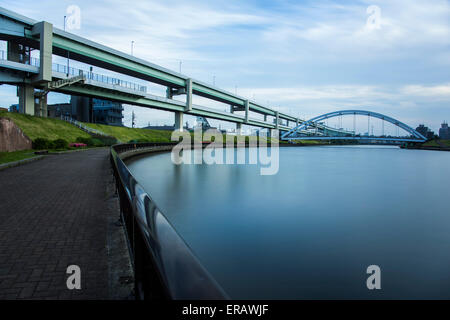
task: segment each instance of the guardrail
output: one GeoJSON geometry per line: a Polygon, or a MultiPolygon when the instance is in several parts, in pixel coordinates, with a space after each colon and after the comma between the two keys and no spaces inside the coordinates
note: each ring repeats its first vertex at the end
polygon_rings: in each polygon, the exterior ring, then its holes
{"type": "MultiPolygon", "coordinates": [[[[147,87],[139,84],[113,77],[100,74],[64,65],[56,63],[52,63],[52,70],[56,72],[63,73],[67,75],[77,76],[80,75],[85,75],[87,79],[108,84],[115,85],[125,88],[137,91],[147,93],[147,87]]],[[[22,62],[22,63],[33,66],[40,67],[40,59],[33,57],[29,57],[29,59],[22,62]]],[[[7,60],[7,55],[4,50],[0,50],[0,60],[7,60]]]]}
{"type": "Polygon", "coordinates": [[[70,123],[75,126],[88,133],[102,136],[107,137],[109,137],[110,136],[106,134],[99,130],[91,128],[83,124],[83,123],[73,119],[72,117],[68,116],[61,115],[61,120],[63,120],[70,123]]]}
{"type": "Polygon", "coordinates": [[[132,150],[155,147],[155,149],[166,146],[170,149],[176,143],[140,143],[138,144],[120,144],[111,147],[110,158],[120,202],[121,217],[123,221],[129,242],[130,253],[134,269],[135,279],[135,290],[137,299],[224,299],[228,298],[220,286],[200,263],[188,246],[166,218],[152,198],[135,179],[118,154],[132,150]]]}

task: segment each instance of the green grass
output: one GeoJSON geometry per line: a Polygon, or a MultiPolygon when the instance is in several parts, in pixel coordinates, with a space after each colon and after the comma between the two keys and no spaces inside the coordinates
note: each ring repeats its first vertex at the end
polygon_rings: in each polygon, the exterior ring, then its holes
{"type": "Polygon", "coordinates": [[[17,161],[29,158],[32,158],[36,156],[33,150],[21,150],[23,151],[5,152],[0,152],[0,164],[17,161]]]}
{"type": "Polygon", "coordinates": [[[170,138],[172,132],[164,130],[153,130],[137,128],[133,128],[113,126],[99,124],[85,123],[84,124],[89,127],[98,130],[110,136],[113,136],[121,142],[125,143],[131,140],[144,140],[150,142],[171,142],[170,138]]]}
{"type": "Polygon", "coordinates": [[[450,147],[450,140],[446,140],[440,139],[437,141],[435,140],[431,140],[424,143],[421,145],[426,146],[441,147],[441,145],[445,147],[450,147]],[[439,141],[439,143],[437,142],[439,141]]]}
{"type": "Polygon", "coordinates": [[[21,128],[25,135],[26,135],[32,140],[39,138],[44,138],[50,140],[63,139],[70,143],[75,141],[77,137],[84,137],[88,138],[91,136],[78,128],[64,121],[57,119],[36,117],[17,113],[6,112],[1,110],[0,113],[0,117],[8,118],[14,121],[17,126],[21,128]]]}

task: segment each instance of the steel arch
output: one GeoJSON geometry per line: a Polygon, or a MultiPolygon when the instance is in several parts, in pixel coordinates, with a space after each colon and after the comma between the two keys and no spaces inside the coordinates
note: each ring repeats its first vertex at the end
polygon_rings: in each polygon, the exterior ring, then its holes
{"type": "MultiPolygon", "coordinates": [[[[286,140],[293,139],[292,135],[293,133],[306,128],[310,125],[312,125],[316,122],[330,118],[339,116],[344,115],[364,115],[374,117],[383,120],[387,121],[397,126],[413,135],[416,139],[425,141],[428,139],[421,134],[409,126],[400,121],[388,116],[375,112],[368,111],[362,110],[342,110],[328,113],[318,116],[306,121],[287,132],[282,135],[281,139],[286,140]]],[[[294,137],[297,139],[299,137],[294,137]]]]}

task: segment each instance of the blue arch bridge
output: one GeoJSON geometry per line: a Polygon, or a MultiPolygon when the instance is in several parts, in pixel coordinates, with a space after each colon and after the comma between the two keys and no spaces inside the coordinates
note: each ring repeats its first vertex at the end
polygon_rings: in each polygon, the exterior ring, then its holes
{"type": "Polygon", "coordinates": [[[361,140],[377,142],[391,142],[395,143],[410,142],[424,142],[428,139],[423,135],[404,123],[391,117],[376,112],[361,110],[341,110],[320,115],[303,122],[292,129],[283,133],[280,139],[289,141],[294,140],[361,140]],[[328,126],[318,126],[322,121],[330,118],[341,117],[344,116],[353,116],[353,131],[347,131],[343,130],[335,131],[331,131],[327,130],[328,126]],[[355,125],[356,115],[368,116],[368,128],[367,135],[362,135],[356,134],[355,125]],[[408,134],[405,136],[392,136],[384,134],[384,121],[391,123],[396,127],[404,130],[408,134]],[[370,117],[381,119],[382,121],[382,134],[379,136],[370,135],[370,117]]]}

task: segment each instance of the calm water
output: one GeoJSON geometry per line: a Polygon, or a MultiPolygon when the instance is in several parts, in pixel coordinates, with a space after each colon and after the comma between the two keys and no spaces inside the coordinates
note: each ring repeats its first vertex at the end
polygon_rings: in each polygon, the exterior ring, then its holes
{"type": "Polygon", "coordinates": [[[404,150],[394,147],[328,147],[280,148],[280,168],[277,175],[261,176],[257,165],[172,165],[169,153],[132,159],[129,163],[130,170],[155,201],[200,260],[231,298],[314,299],[357,298],[450,298],[450,152],[404,150]],[[381,267],[381,290],[368,290],[366,286],[366,268],[373,264],[381,267]]]}

